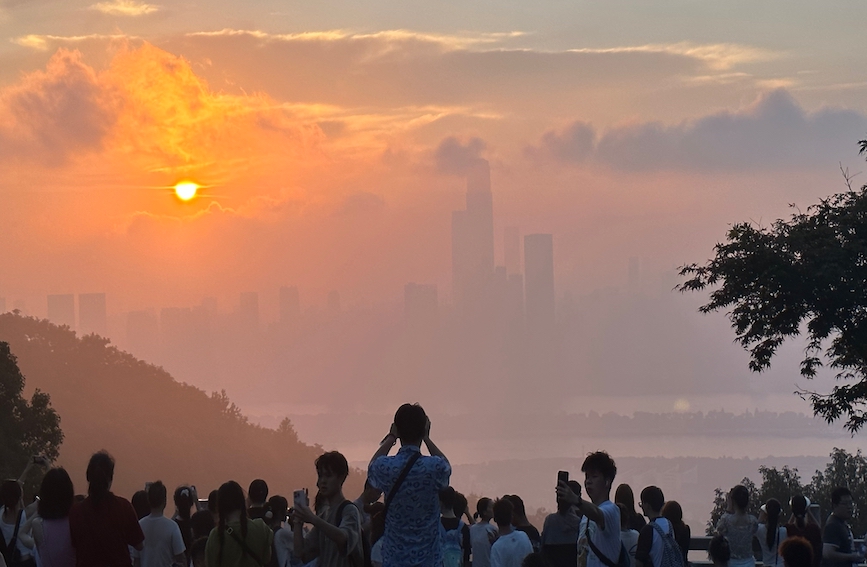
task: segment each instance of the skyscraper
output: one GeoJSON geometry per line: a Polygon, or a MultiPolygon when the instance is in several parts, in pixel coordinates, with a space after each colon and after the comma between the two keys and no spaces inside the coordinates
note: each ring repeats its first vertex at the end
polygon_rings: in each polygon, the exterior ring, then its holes
{"type": "Polygon", "coordinates": [[[65,325],[73,329],[75,328],[75,315],[74,294],[64,294],[60,295],[47,295],[47,316],[49,320],[58,325],[65,325]]]}
{"type": "Polygon", "coordinates": [[[87,294],[79,294],[78,298],[79,308],[79,316],[78,321],[81,334],[87,334],[94,333],[103,336],[107,333],[106,293],[89,293],[87,294]]]}
{"type": "Polygon", "coordinates": [[[279,289],[279,319],[281,323],[287,323],[297,321],[300,316],[300,305],[299,292],[297,286],[281,286],[279,289]]]}
{"type": "Polygon", "coordinates": [[[452,292],[456,303],[462,307],[464,312],[476,312],[482,305],[487,294],[494,268],[494,244],[492,194],[490,179],[490,168],[487,160],[478,160],[470,169],[467,176],[466,210],[453,212],[452,219],[453,288],[452,292]]]}
{"type": "Polygon", "coordinates": [[[524,237],[525,291],[525,311],[528,331],[535,334],[544,334],[553,329],[555,321],[555,302],[553,248],[553,239],[551,234],[531,234],[524,237]]]}

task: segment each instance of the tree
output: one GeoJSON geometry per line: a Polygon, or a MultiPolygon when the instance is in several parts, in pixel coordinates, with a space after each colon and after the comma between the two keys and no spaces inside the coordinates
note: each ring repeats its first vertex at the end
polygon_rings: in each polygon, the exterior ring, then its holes
{"type": "MultiPolygon", "coordinates": [[[[769,228],[747,223],[734,224],[728,232],[726,243],[715,245],[715,256],[703,265],[692,264],[681,267],[680,274],[690,278],[677,288],[681,291],[695,291],[717,286],[710,294],[710,301],[699,309],[705,313],[726,309],[738,342],[750,352],[749,369],[759,372],[768,368],[777,349],[784,341],[806,330],[807,342],[800,372],[805,378],[812,379],[826,360],[841,383],[826,394],[802,390],[798,393],[811,402],[814,413],[830,423],[845,416],[847,429],[854,434],[867,422],[867,267],[867,184],[859,190],[852,189],[850,176],[845,172],[848,190],[825,199],[786,220],[777,220],[769,228]]],[[[867,153],[867,140],[861,140],[861,153],[867,153]]]]}
{"type": "Polygon", "coordinates": [[[22,396],[25,380],[17,364],[17,359],[12,353],[8,343],[0,341],[0,474],[4,478],[17,478],[32,455],[45,455],[50,461],[57,458],[63,438],[58,414],[51,408],[49,395],[36,388],[29,402],[22,396]]]}
{"type": "Polygon", "coordinates": [[[831,511],[831,492],[838,486],[848,487],[852,493],[855,506],[850,523],[854,534],[858,536],[864,535],[867,530],[867,489],[863,481],[867,476],[867,459],[859,450],[853,455],[841,448],[834,448],[830,456],[831,460],[826,466],[825,471],[816,471],[811,482],[805,489],[805,493],[814,503],[818,504],[825,515],[831,511]]]}
{"type": "MultiPolygon", "coordinates": [[[[714,535],[716,532],[716,526],[719,520],[726,511],[726,496],[730,489],[724,491],[721,487],[714,490],[714,503],[710,518],[706,525],[706,535],[714,535]]],[[[758,515],[759,509],[761,505],[759,501],[759,490],[751,479],[744,477],[739,484],[743,485],[747,488],[749,495],[749,502],[748,513],[758,515]]]]}

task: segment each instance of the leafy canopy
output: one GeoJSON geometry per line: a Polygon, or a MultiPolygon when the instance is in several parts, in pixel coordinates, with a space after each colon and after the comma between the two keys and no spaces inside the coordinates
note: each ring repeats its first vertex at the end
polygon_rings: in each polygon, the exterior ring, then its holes
{"type": "MultiPolygon", "coordinates": [[[[812,379],[825,360],[844,384],[837,385],[827,394],[801,390],[800,395],[810,400],[814,413],[831,423],[845,416],[847,429],[854,434],[867,422],[867,185],[853,190],[846,174],[848,190],[825,199],[786,220],[777,220],[768,228],[748,223],[734,224],[728,232],[726,242],[715,246],[715,256],[703,265],[692,264],[681,267],[680,274],[689,278],[677,288],[681,291],[698,291],[714,286],[709,302],[699,309],[705,313],[726,309],[738,342],[750,352],[749,369],[759,372],[768,368],[777,349],[785,340],[807,330],[807,344],[799,373],[812,379]]],[[[861,153],[867,153],[867,140],[861,140],[861,153]]]]}

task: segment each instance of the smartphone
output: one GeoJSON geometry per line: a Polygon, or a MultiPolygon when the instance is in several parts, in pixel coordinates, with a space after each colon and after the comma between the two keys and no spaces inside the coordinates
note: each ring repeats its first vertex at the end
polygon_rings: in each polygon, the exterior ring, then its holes
{"type": "Polygon", "coordinates": [[[563,470],[557,472],[557,477],[558,485],[561,481],[568,484],[569,478],[569,472],[567,471],[561,471],[563,470]]]}
{"type": "Polygon", "coordinates": [[[308,494],[307,489],[299,489],[294,491],[293,495],[293,499],[294,507],[299,507],[302,505],[309,508],[308,494]]]}

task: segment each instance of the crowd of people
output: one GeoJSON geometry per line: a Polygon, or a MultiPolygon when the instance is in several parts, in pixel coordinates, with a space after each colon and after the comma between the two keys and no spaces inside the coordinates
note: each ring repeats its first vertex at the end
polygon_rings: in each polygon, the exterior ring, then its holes
{"type": "MultiPolygon", "coordinates": [[[[246,493],[236,481],[228,481],[201,500],[195,486],[179,486],[173,491],[173,513],[167,517],[168,489],[160,480],[149,483],[129,500],[111,493],[115,462],[105,451],[92,455],[86,471],[87,496],[76,496],[69,474],[62,468],[50,468],[43,476],[37,499],[25,507],[21,483],[33,466],[48,466],[44,459],[35,456],[20,478],[0,484],[0,567],[470,567],[687,567],[691,535],[680,505],[655,486],[644,487],[639,494],[638,513],[632,488],[621,483],[610,498],[617,472],[615,461],[605,452],[590,453],[582,463],[583,485],[560,471],[555,487],[557,510],[545,518],[541,533],[527,518],[523,500],[517,495],[478,499],[471,515],[467,498],[450,485],[451,468],[448,459],[430,437],[430,421],[420,405],[403,404],[397,411],[392,426],[369,462],[364,490],[354,501],[347,499],[342,488],[350,470],[346,458],[336,450],[322,454],[314,463],[318,479],[312,503],[306,490],[295,490],[291,500],[279,495],[269,496],[269,487],[262,478],[251,482],[246,493]]],[[[822,530],[810,511],[810,502],[802,495],[791,496],[792,516],[784,523],[781,503],[773,498],[763,505],[758,518],[749,513],[749,491],[739,484],[728,493],[726,513],[720,518],[707,553],[714,566],[754,567],[754,541],[758,542],[765,567],[849,567],[864,561],[864,548],[856,549],[848,522],[853,512],[852,494],[843,486],[832,493],[833,508],[822,530]]]]}

